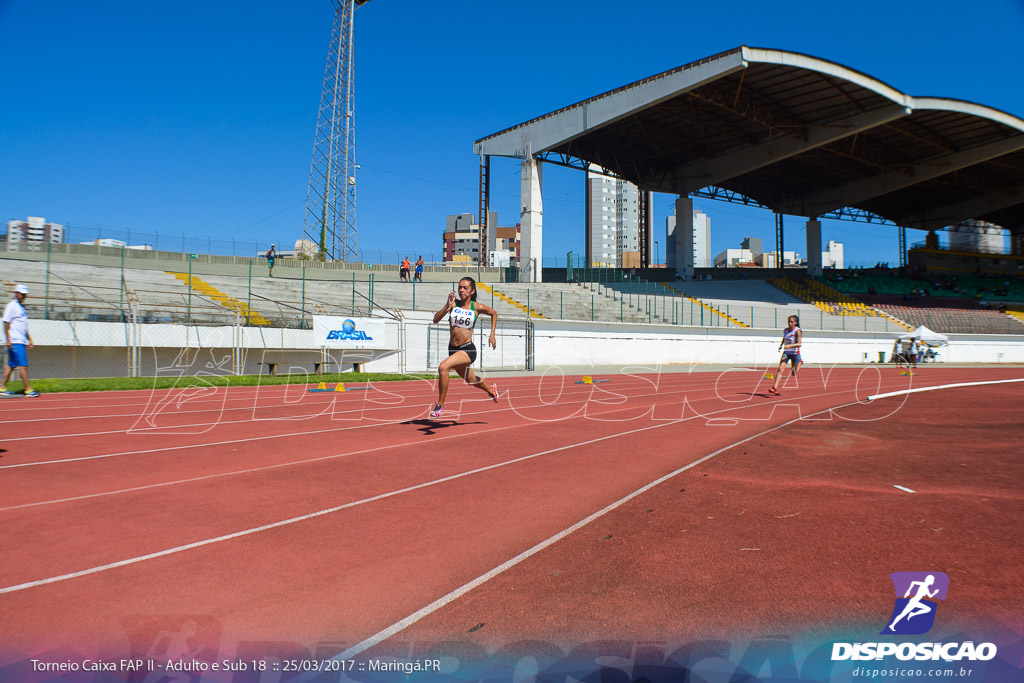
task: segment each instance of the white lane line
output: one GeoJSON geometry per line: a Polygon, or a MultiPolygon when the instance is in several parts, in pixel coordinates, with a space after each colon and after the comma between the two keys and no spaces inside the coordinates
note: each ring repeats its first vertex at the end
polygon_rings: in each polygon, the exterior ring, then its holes
{"type": "MultiPolygon", "coordinates": [[[[59,499],[54,499],[4,507],[0,507],[0,512],[5,511],[108,496],[212,479],[245,474],[339,458],[351,455],[364,454],[394,447],[421,446],[421,441],[385,446],[362,450],[293,461],[254,468],[224,472],[214,474],[137,486],[124,489],[101,492],[59,499]]],[[[435,437],[434,441],[476,435],[533,425],[532,421],[501,427],[483,429],[466,434],[435,437]]],[[[669,422],[684,422],[696,419],[753,407],[754,403],[736,406],[732,406],[705,414],[701,413],[669,422]]],[[[577,417],[595,418],[624,410],[631,410],[635,407],[625,407],[582,416],[575,414],[562,419],[567,420],[577,417]]],[[[371,424],[320,431],[338,431],[376,427],[380,424],[371,424]]],[[[155,450],[177,450],[183,448],[198,448],[198,444],[180,447],[169,447],[155,450]]],[[[86,457],[90,458],[109,457],[117,455],[133,454],[126,452],[86,457]]],[[[471,413],[462,412],[463,416],[477,415],[496,411],[488,410],[471,413]]],[[[0,469],[38,464],[48,463],[27,463],[19,465],[0,466],[0,469]]],[[[805,398],[834,395],[830,393],[809,396],[805,398]]],[[[259,440],[264,437],[254,437],[242,441],[259,440]]],[[[201,445],[204,446],[222,445],[217,443],[201,445]]],[[[147,453],[153,451],[137,451],[137,453],[147,453]]],[[[68,462],[64,460],[51,463],[68,462]]],[[[315,431],[308,434],[321,432],[315,431]]]]}
{"type": "Polygon", "coordinates": [[[894,487],[903,491],[911,493],[915,493],[915,491],[913,490],[900,485],[894,485],[894,487]]]}
{"type": "MultiPolygon", "coordinates": [[[[223,403],[245,401],[250,404],[236,408],[224,408],[224,410],[244,410],[277,408],[300,404],[307,400],[306,384],[292,384],[290,385],[267,385],[266,389],[260,392],[251,392],[244,395],[232,394],[226,397],[217,397],[205,399],[191,399],[187,402],[197,406],[209,403],[223,403]],[[252,406],[252,400],[275,400],[297,394],[303,396],[303,400],[252,406]],[[278,387],[288,390],[284,391],[270,391],[278,387]],[[301,386],[303,391],[297,390],[301,386]]],[[[102,404],[105,398],[116,398],[95,394],[104,394],[112,392],[74,392],[78,395],[87,394],[96,399],[87,401],[83,404],[67,406],[54,405],[62,401],[53,399],[58,394],[46,394],[47,400],[41,405],[37,402],[32,402],[32,407],[14,408],[0,414],[9,415],[22,412],[38,415],[46,411],[66,411],[75,409],[120,408],[147,408],[155,402],[151,397],[141,402],[110,404],[102,404]]],[[[397,380],[399,381],[372,382],[373,389],[381,393],[391,393],[398,392],[403,396],[416,396],[420,395],[399,391],[414,380],[397,380]]],[[[503,378],[498,376],[493,378],[502,380],[502,387],[514,388],[531,387],[535,385],[519,381],[522,378],[503,378]]],[[[156,402],[165,401],[171,397],[170,392],[175,391],[183,392],[189,389],[203,389],[208,387],[193,386],[155,390],[168,393],[156,402]]],[[[180,413],[197,413],[218,411],[222,408],[214,407],[207,409],[198,409],[186,411],[176,411],[180,413]]],[[[86,416],[57,417],[51,419],[76,419],[113,417],[104,415],[86,416]]],[[[148,411],[140,413],[118,414],[117,417],[138,416],[146,415],[148,411]]],[[[231,392],[238,392],[251,387],[230,387],[231,392]]],[[[437,393],[435,388],[423,395],[428,399],[437,393]]],[[[415,380],[416,383],[435,382],[436,378],[425,380],[415,380]]],[[[571,383],[571,375],[564,375],[565,383],[571,383]]],[[[20,420],[25,422],[45,420],[51,418],[20,420]]],[[[623,382],[628,382],[632,376],[624,376],[623,382]]],[[[14,401],[5,404],[0,400],[0,405],[14,405],[14,401]]],[[[211,387],[216,390],[229,389],[226,387],[211,387]]],[[[317,404],[313,399],[307,399],[311,405],[317,404]]],[[[137,390],[142,393],[154,390],[137,390]]],[[[72,402],[70,398],[65,402],[72,402]]]]}
{"type": "MultiPolygon", "coordinates": [[[[421,441],[399,443],[307,459],[299,460],[240,470],[235,470],[208,475],[144,485],[122,489],[51,500],[28,503],[0,508],[0,512],[12,510],[87,499],[183,484],[209,480],[219,478],[253,473],[281,468],[307,464],[396,448],[421,447],[425,444],[421,441]]],[[[495,432],[525,426],[520,423],[501,427],[482,429],[474,432],[435,437],[432,442],[495,432]]]]}
{"type": "MultiPolygon", "coordinates": [[[[277,385],[230,387],[211,387],[217,390],[230,391],[231,396],[206,399],[189,399],[189,403],[196,405],[214,403],[220,406],[203,409],[172,411],[174,415],[181,414],[250,410],[257,411],[301,406],[304,400],[262,405],[247,405],[235,408],[222,405],[231,402],[284,398],[291,394],[298,393],[296,387],[307,385],[293,384],[289,385],[277,385]]],[[[676,391],[691,388],[699,389],[706,385],[696,373],[654,372],[654,368],[639,368],[639,370],[651,370],[646,374],[631,374],[621,373],[612,377],[619,380],[614,389],[627,388],[638,383],[643,386],[651,384],[652,380],[659,389],[676,391]],[[681,381],[666,381],[680,376],[684,377],[681,381]]],[[[48,394],[49,399],[42,405],[34,402],[31,408],[14,409],[5,414],[28,411],[37,416],[43,411],[66,411],[78,408],[86,409],[103,408],[136,407],[147,408],[155,403],[151,397],[142,402],[101,405],[96,403],[106,398],[118,397],[95,394],[120,394],[126,392],[78,392],[68,395],[66,402],[71,402],[84,393],[98,401],[88,401],[85,405],[65,406],[54,406],[61,399],[53,400],[56,395],[48,394]]],[[[21,419],[17,422],[30,422],[55,420],[108,419],[112,417],[142,417],[150,413],[145,410],[141,413],[123,413],[112,415],[95,415],[21,419]]],[[[382,393],[391,393],[388,389],[396,391],[407,385],[435,381],[422,379],[414,380],[410,379],[391,382],[366,382],[382,393]]],[[[153,390],[145,389],[137,390],[137,393],[157,391],[166,392],[157,402],[167,401],[173,391],[186,391],[191,388],[203,389],[208,387],[194,386],[153,390]]],[[[502,387],[534,387],[535,383],[521,381],[527,378],[495,378],[503,379],[502,387]]],[[[117,431],[54,435],[59,437],[117,433],[124,430],[117,431]]],[[[564,374],[562,379],[567,383],[572,383],[575,374],[564,374]]],[[[401,393],[405,398],[418,398],[419,394],[401,393]]],[[[423,395],[427,399],[437,394],[435,389],[423,395]]],[[[195,426],[217,423],[195,423],[195,426]]],[[[614,387],[605,387],[605,391],[611,391],[614,387]]],[[[309,405],[325,405],[325,403],[312,403],[309,405]]],[[[51,437],[28,437],[33,438],[55,438],[51,437]]]]}
{"type": "MultiPolygon", "coordinates": [[[[178,446],[119,452],[52,460],[0,465],[0,470],[12,468],[57,464],[129,455],[163,452],[247,442],[362,429],[406,422],[417,419],[426,419],[421,416],[411,418],[407,415],[399,419],[383,421],[362,425],[233,439],[214,442],[192,443],[178,446]]],[[[36,439],[77,437],[116,434],[160,435],[160,429],[170,430],[224,424],[254,424],[299,421],[292,418],[274,418],[270,419],[224,421],[220,423],[198,423],[143,430],[116,430],[108,432],[97,432],[36,437],[7,438],[6,442],[36,439]]],[[[627,395],[629,400],[680,393],[679,391],[656,391],[651,393],[627,395]]],[[[580,404],[585,405],[592,403],[606,405],[607,401],[593,400],[589,395],[581,401],[564,401],[558,405],[580,404]]],[[[379,412],[389,410],[408,410],[414,406],[410,401],[409,405],[374,407],[372,411],[379,412]]],[[[538,396],[542,403],[526,406],[513,406],[513,410],[527,410],[547,407],[543,396],[538,396]]],[[[353,415],[366,412],[365,408],[355,408],[331,414],[333,420],[334,415],[353,415]]],[[[461,412],[463,416],[479,415],[504,410],[500,408],[473,412],[461,412]]],[[[463,403],[479,403],[490,405],[489,399],[457,399],[463,403]]],[[[690,395],[713,390],[694,390],[690,395]]],[[[819,395],[808,395],[799,398],[812,398],[819,395]]],[[[308,419],[325,415],[323,412],[308,419]]],[[[712,400],[716,397],[709,397],[701,400],[712,400]]],[[[636,408],[636,406],[627,406],[623,409],[636,408]]],[[[167,434],[171,436],[182,436],[179,434],[167,434]]],[[[744,405],[755,405],[749,402],[744,405]]]]}
{"type": "MultiPolygon", "coordinates": [[[[277,404],[266,406],[247,406],[240,408],[224,408],[220,413],[243,410],[252,412],[254,417],[238,420],[223,420],[175,425],[137,428],[133,426],[123,429],[77,433],[63,433],[13,437],[6,438],[6,442],[34,441],[131,433],[144,435],[153,433],[158,434],[167,430],[172,430],[237,424],[268,423],[314,419],[328,414],[327,407],[334,404],[330,402],[324,401],[315,404],[320,410],[315,413],[305,413],[297,415],[276,415],[264,417],[255,417],[259,413],[292,407],[287,404],[277,404]]],[[[402,401],[401,405],[387,405],[378,400],[367,401],[376,404],[369,409],[378,411],[395,410],[406,410],[418,405],[419,395],[408,395],[401,395],[402,401]]],[[[158,411],[153,415],[168,417],[193,413],[204,413],[219,412],[215,409],[188,411],[171,410],[166,412],[158,411]]],[[[331,411],[330,416],[366,413],[366,400],[358,406],[347,410],[331,411]]],[[[150,413],[142,413],[133,415],[101,416],[87,416],[90,418],[107,419],[111,417],[129,417],[142,418],[150,413]]],[[[430,404],[436,392],[423,394],[423,401],[430,404]]],[[[458,400],[466,402],[483,402],[490,399],[463,398],[458,400]]],[[[566,392],[563,390],[557,393],[553,392],[547,395],[559,396],[566,392]]],[[[536,406],[527,406],[523,409],[542,407],[543,403],[536,406]]],[[[695,388],[694,393],[705,390],[695,388]]],[[[53,418],[58,419],[80,419],[78,418],[53,418]]],[[[51,421],[48,417],[40,421],[51,421]]],[[[655,394],[641,394],[640,397],[655,394]]],[[[300,407],[311,408],[308,404],[300,407]]],[[[544,396],[537,395],[542,401],[544,396]]]]}
{"type": "MultiPolygon", "coordinates": [[[[322,407],[328,404],[327,400],[305,399],[305,392],[302,400],[280,403],[252,404],[253,399],[261,398],[255,395],[251,397],[232,397],[202,400],[187,400],[189,404],[218,403],[215,407],[190,410],[178,410],[168,411],[167,415],[177,415],[220,412],[236,412],[240,411],[265,412],[288,408],[303,408],[322,407]],[[239,407],[227,407],[221,403],[245,401],[249,404],[239,407]]],[[[56,416],[33,418],[18,418],[18,423],[44,422],[78,420],[121,418],[140,418],[149,415],[148,411],[102,415],[82,415],[56,416]]],[[[118,406],[95,406],[88,404],[83,406],[61,407],[50,407],[49,410],[58,410],[66,412],[74,408],[93,409],[108,407],[148,407],[151,403],[125,404],[118,406]]],[[[307,415],[290,416],[260,418],[264,420],[289,419],[301,419],[307,415]]],[[[408,400],[421,398],[419,393],[404,392],[399,395],[408,400]]],[[[421,395],[425,403],[429,403],[431,398],[437,395],[436,389],[421,395]]],[[[386,391],[379,383],[373,386],[377,393],[395,394],[391,391],[386,391]]],[[[40,414],[39,410],[24,409],[27,413],[40,414]]],[[[95,432],[90,434],[102,434],[117,433],[123,429],[112,432],[95,432]]],[[[307,416],[314,417],[323,413],[319,412],[307,416]]],[[[201,425],[218,423],[196,423],[201,425]]],[[[507,385],[502,383],[503,391],[507,385]]],[[[78,436],[76,433],[66,436],[78,436]]],[[[400,387],[390,387],[396,390],[400,387]]],[[[142,429],[134,431],[147,431],[142,429]]]]}
{"type": "Polygon", "coordinates": [[[742,444],[815,415],[846,407],[841,405],[788,421],[719,449],[669,473],[653,481],[567,528],[481,575],[426,606],[339,654],[332,658],[337,661],[343,661],[351,658],[387,639],[474,589],[599,518],[666,481],[722,453],[742,444]]]}
{"type": "Polygon", "coordinates": [[[872,401],[878,399],[915,393],[933,391],[945,389],[967,387],[1024,382],[1024,378],[1011,379],[984,381],[969,382],[928,386],[891,392],[869,396],[867,400],[872,401]]]}
{"type": "Polygon", "coordinates": [[[475,474],[530,460],[545,455],[589,445],[611,439],[660,428],[680,422],[674,421],[608,435],[531,454],[503,462],[482,467],[355,501],[338,506],[264,525],[200,541],[75,572],[0,588],[0,595],[72,579],[190,550],[319,517],[357,506],[466,477],[475,474]]]}

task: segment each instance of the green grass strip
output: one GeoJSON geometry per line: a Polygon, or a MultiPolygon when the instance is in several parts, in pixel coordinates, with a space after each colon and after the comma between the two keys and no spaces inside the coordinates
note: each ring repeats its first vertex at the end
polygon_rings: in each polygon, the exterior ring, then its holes
{"type": "MultiPolygon", "coordinates": [[[[228,386],[232,387],[307,384],[312,388],[321,382],[331,385],[340,382],[351,384],[422,379],[431,380],[436,379],[437,374],[343,373],[332,373],[320,375],[299,373],[274,377],[263,375],[226,376],[213,375],[166,377],[51,379],[31,379],[32,388],[42,393],[164,389],[197,386],[228,386]]],[[[6,388],[16,393],[23,393],[23,384],[19,381],[10,381],[6,388]]]]}

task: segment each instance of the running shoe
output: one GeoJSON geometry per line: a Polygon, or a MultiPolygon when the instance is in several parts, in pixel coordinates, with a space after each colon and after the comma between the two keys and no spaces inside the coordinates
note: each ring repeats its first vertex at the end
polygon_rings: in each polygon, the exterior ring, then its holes
{"type": "Polygon", "coordinates": [[[436,404],[433,409],[430,413],[430,418],[437,418],[443,416],[445,410],[443,406],[436,404]]]}
{"type": "Polygon", "coordinates": [[[771,395],[775,396],[779,396],[782,394],[775,388],[773,387],[768,389],[768,393],[771,395]]]}
{"type": "Polygon", "coordinates": [[[491,382],[491,386],[493,393],[491,397],[494,403],[499,403],[499,393],[498,386],[496,382],[491,382]]]}
{"type": "Polygon", "coordinates": [[[36,397],[40,396],[39,392],[35,390],[32,390],[25,393],[25,397],[36,397]]]}
{"type": "Polygon", "coordinates": [[[0,397],[13,397],[17,395],[16,393],[10,390],[4,389],[6,390],[0,391],[0,397]]]}

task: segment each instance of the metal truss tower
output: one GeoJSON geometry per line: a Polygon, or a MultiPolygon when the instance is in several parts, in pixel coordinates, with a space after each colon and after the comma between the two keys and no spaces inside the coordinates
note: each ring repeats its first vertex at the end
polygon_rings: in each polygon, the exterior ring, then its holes
{"type": "Polygon", "coordinates": [[[353,63],[353,24],[355,9],[370,0],[333,0],[335,14],[324,78],[308,186],[304,226],[304,237],[318,244],[320,260],[358,261],[356,210],[356,184],[353,63]]]}

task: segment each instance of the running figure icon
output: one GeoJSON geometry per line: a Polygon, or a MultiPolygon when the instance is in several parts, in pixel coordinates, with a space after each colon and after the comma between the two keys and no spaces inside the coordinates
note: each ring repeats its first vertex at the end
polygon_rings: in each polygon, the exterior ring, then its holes
{"type": "Polygon", "coordinates": [[[908,598],[917,586],[917,592],[907,603],[902,611],[889,626],[889,630],[895,632],[895,627],[898,622],[905,617],[907,621],[914,617],[932,612],[935,609],[922,601],[924,597],[934,598],[939,591],[938,587],[933,591],[928,590],[935,582],[935,576],[930,574],[922,581],[911,582],[903,598],[908,598]]]}

